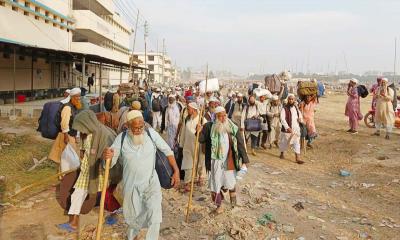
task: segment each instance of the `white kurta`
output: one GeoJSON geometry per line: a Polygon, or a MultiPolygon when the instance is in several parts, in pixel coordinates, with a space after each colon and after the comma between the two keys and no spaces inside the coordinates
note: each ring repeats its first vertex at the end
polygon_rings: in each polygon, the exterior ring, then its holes
{"type": "Polygon", "coordinates": [[[289,128],[293,129],[292,130],[292,133],[285,133],[281,132],[280,137],[281,135],[280,140],[279,147],[281,152],[284,152],[292,145],[294,149],[295,153],[300,154],[300,142],[301,132],[299,124],[299,121],[302,122],[302,117],[301,112],[297,109],[298,108],[294,106],[290,108],[290,110],[292,118],[292,123],[290,127],[286,121],[286,115],[285,110],[286,109],[282,108],[280,116],[280,120],[285,130],[289,128]]]}
{"type": "Polygon", "coordinates": [[[227,160],[229,149],[229,135],[226,133],[221,136],[221,143],[223,150],[223,155],[222,159],[225,160],[219,160],[211,159],[211,170],[209,176],[209,188],[211,192],[219,193],[222,187],[231,190],[235,189],[236,181],[235,170],[227,170],[227,160]]]}
{"type": "MultiPolygon", "coordinates": [[[[193,167],[193,160],[195,152],[196,132],[196,127],[200,120],[199,116],[198,116],[193,119],[190,119],[183,125],[182,130],[182,132],[183,130],[181,142],[182,141],[183,152],[183,156],[181,169],[183,170],[192,169],[193,167]]],[[[204,117],[203,119],[203,123],[204,125],[207,121],[204,117]]]]}
{"type": "Polygon", "coordinates": [[[155,130],[149,129],[151,135],[154,143],[144,131],[144,143],[139,146],[134,146],[129,134],[126,135],[122,149],[121,148],[121,141],[122,133],[117,136],[111,148],[114,148],[114,158],[113,156],[111,167],[115,165],[119,157],[121,156],[120,160],[123,167],[123,192],[124,196],[123,207],[123,212],[125,220],[128,225],[128,235],[132,232],[136,232],[142,228],[146,228],[152,225],[161,223],[162,219],[162,207],[161,209],[162,196],[160,183],[155,168],[155,161],[156,147],[167,156],[173,155],[173,153],[167,144],[155,130]]]}
{"type": "MultiPolygon", "coordinates": [[[[242,113],[241,124],[241,128],[245,129],[245,125],[244,123],[246,119],[249,119],[254,117],[257,118],[261,115],[260,114],[258,109],[259,108],[255,106],[257,105],[252,106],[248,105],[248,106],[244,108],[244,109],[242,113]],[[246,113],[247,112],[246,110],[247,107],[249,108],[248,111],[247,115],[246,113]]],[[[255,136],[258,137],[259,133],[259,131],[255,132],[250,132],[246,134],[250,134],[255,136]]]]}
{"type": "Polygon", "coordinates": [[[167,133],[167,142],[169,146],[173,149],[175,144],[175,139],[179,122],[180,120],[180,113],[178,105],[175,103],[176,104],[169,105],[166,110],[165,117],[165,126],[167,133]]]}
{"type": "MultiPolygon", "coordinates": [[[[265,115],[267,114],[267,110],[268,102],[267,100],[262,101],[264,102],[258,101],[256,103],[258,107],[258,110],[260,115],[265,115]]],[[[268,130],[268,123],[263,121],[262,124],[262,130],[268,130]]]]}
{"type": "Polygon", "coordinates": [[[276,106],[268,105],[267,110],[267,116],[270,120],[271,132],[270,130],[268,138],[269,140],[269,144],[271,144],[275,141],[278,141],[281,131],[281,127],[280,116],[282,108],[281,104],[276,106]],[[275,114],[279,114],[279,116],[274,116],[275,114]]]}

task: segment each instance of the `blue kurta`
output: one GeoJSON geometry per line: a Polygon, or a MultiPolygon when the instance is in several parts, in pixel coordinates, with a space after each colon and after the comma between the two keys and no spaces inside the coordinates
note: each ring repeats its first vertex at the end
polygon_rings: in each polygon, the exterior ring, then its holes
{"type": "Polygon", "coordinates": [[[162,198],[161,188],[157,174],[155,170],[155,161],[156,147],[167,156],[173,155],[173,151],[161,137],[161,136],[150,127],[149,131],[154,141],[154,144],[144,130],[144,145],[134,146],[129,133],[126,136],[124,142],[122,151],[120,151],[121,147],[121,141],[122,133],[117,136],[111,148],[114,148],[114,158],[113,156],[111,167],[115,165],[121,153],[122,155],[120,159],[123,168],[123,191],[124,195],[123,210],[124,218],[129,227],[128,233],[131,229],[135,231],[143,228],[147,228],[153,224],[161,223],[162,219],[162,210],[161,206],[162,198]]]}

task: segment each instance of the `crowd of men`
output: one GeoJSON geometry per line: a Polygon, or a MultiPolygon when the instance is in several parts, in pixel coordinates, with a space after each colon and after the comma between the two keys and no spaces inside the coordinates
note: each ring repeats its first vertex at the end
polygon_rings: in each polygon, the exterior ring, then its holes
{"type": "Polygon", "coordinates": [[[236,181],[241,179],[247,172],[249,161],[246,144],[250,143],[250,153],[255,157],[259,151],[267,151],[275,147],[281,152],[280,158],[284,159],[289,147],[293,148],[296,163],[303,164],[300,155],[302,139],[307,139],[307,146],[311,148],[312,142],[317,136],[314,120],[314,114],[317,103],[316,97],[310,96],[299,102],[292,93],[285,98],[280,95],[273,95],[269,93],[258,95],[249,92],[247,96],[238,91],[230,91],[225,101],[219,92],[200,93],[199,88],[191,87],[184,88],[178,87],[165,89],[157,88],[140,88],[136,96],[132,91],[125,92],[117,91],[110,100],[112,105],[110,111],[112,121],[118,119],[117,123],[108,125],[94,112],[83,107],[80,100],[81,92],[80,88],[75,88],[66,92],[61,113],[61,130],[50,152],[50,159],[59,162],[64,148],[70,143],[79,155],[81,163],[78,177],[73,187],[68,213],[69,221],[57,227],[70,232],[77,230],[82,207],[88,196],[96,195],[101,190],[104,183],[104,159],[112,159],[111,168],[122,168],[120,179],[123,191],[123,214],[128,227],[127,235],[129,239],[135,239],[142,228],[148,228],[146,239],[158,239],[160,224],[162,219],[161,208],[162,195],[160,183],[155,170],[156,152],[161,151],[167,158],[173,170],[172,185],[177,188],[184,194],[190,192],[193,179],[196,186],[204,186],[208,181],[208,188],[217,214],[224,212],[223,203],[224,193],[228,193],[232,208],[236,206],[236,181]],[[259,123],[255,129],[250,122],[259,123]]]}

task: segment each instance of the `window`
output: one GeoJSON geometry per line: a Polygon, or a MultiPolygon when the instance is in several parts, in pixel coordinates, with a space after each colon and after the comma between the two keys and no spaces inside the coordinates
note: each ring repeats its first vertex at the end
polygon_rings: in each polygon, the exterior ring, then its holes
{"type": "Polygon", "coordinates": [[[4,1],[0,1],[0,6],[5,6],[5,2],[4,1]]]}
{"type": "MultiPolygon", "coordinates": [[[[47,17],[49,17],[49,13],[47,10],[45,13],[46,18],[47,17]]],[[[45,19],[45,23],[49,23],[49,20],[47,19],[45,19]]]]}
{"type": "Polygon", "coordinates": [[[154,61],[154,56],[148,56],[148,60],[150,61],[154,61]]]}
{"type": "Polygon", "coordinates": [[[148,69],[152,71],[154,71],[154,65],[148,65],[148,69]]]}

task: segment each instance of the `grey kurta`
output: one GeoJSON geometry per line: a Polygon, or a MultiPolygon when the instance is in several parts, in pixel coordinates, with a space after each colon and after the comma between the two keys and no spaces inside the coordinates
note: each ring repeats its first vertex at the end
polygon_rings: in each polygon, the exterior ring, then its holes
{"type": "Polygon", "coordinates": [[[127,133],[121,152],[121,140],[122,134],[119,134],[111,147],[114,149],[114,155],[111,166],[115,165],[121,153],[121,163],[123,167],[123,192],[124,196],[123,211],[125,220],[130,229],[137,229],[146,228],[153,224],[161,223],[162,219],[162,210],[161,206],[162,198],[161,188],[157,174],[155,170],[155,159],[156,149],[154,144],[167,156],[173,155],[172,151],[165,141],[161,137],[161,136],[150,127],[149,131],[155,144],[144,131],[144,143],[139,146],[134,146],[130,136],[127,133]]]}

